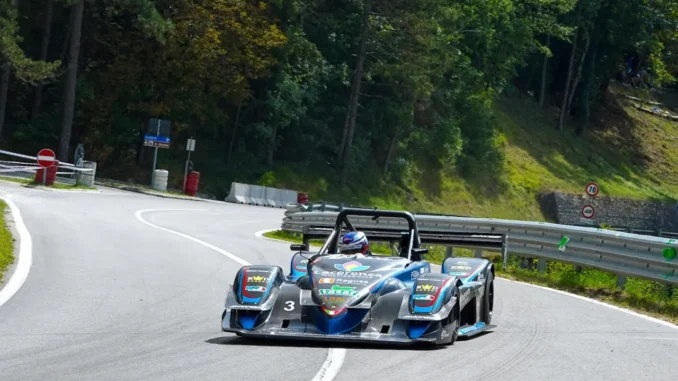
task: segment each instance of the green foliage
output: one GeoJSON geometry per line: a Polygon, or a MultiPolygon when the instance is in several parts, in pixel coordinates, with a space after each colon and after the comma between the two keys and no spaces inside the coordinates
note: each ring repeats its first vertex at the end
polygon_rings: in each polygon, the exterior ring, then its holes
{"type": "Polygon", "coordinates": [[[4,273],[7,269],[14,261],[14,254],[13,237],[7,226],[5,216],[8,210],[8,206],[5,202],[0,200],[0,284],[2,284],[4,273]]]}
{"type": "MultiPolygon", "coordinates": [[[[158,117],[172,120],[172,148],[159,151],[159,165],[170,170],[170,184],[181,183],[184,140],[193,135],[199,147],[192,157],[196,170],[202,171],[201,187],[220,197],[226,193],[231,181],[259,182],[291,188],[307,187],[329,197],[387,205],[412,206],[469,214],[486,213],[512,214],[511,207],[527,208],[529,217],[541,218],[532,205],[535,195],[546,188],[573,189],[586,177],[601,176],[611,193],[641,197],[670,197],[664,184],[652,191],[655,180],[642,181],[646,165],[624,155],[640,156],[638,137],[628,138],[629,127],[618,133],[626,145],[613,144],[600,159],[582,154],[610,141],[582,134],[589,127],[601,128],[600,111],[609,109],[603,96],[629,55],[649,71],[645,80],[650,87],[674,82],[678,68],[678,10],[673,0],[632,0],[621,2],[594,0],[417,0],[323,1],[295,0],[191,1],[109,0],[86,3],[72,145],[85,143],[87,159],[97,160],[102,175],[148,183],[153,152],[142,145],[148,118],[158,117]],[[337,162],[359,49],[364,5],[369,7],[367,37],[354,135],[347,163],[337,162]],[[575,133],[553,131],[547,113],[561,103],[569,59],[574,42],[574,97],[569,121],[581,126],[575,133]],[[533,110],[534,101],[523,101],[521,94],[541,89],[544,56],[549,57],[545,69],[546,101],[542,111],[533,110]],[[334,172],[344,163],[350,175],[344,188],[334,172]],[[507,111],[505,102],[520,109],[507,111]]],[[[46,85],[42,113],[33,116],[27,109],[35,93],[30,86],[11,87],[5,145],[31,152],[35,146],[56,144],[61,110],[61,84],[46,85]]],[[[3,0],[6,25],[2,42],[16,51],[22,41],[32,57],[40,50],[40,38],[17,26],[16,11],[3,0]]],[[[69,39],[69,7],[77,2],[66,0],[56,7],[48,58],[65,57],[64,45],[54,42],[69,39]]],[[[13,68],[21,81],[41,77],[49,64],[33,61],[43,69],[19,65],[13,68]]],[[[45,11],[28,12],[22,8],[26,25],[41,25],[45,11]]],[[[653,178],[671,179],[672,170],[652,166],[653,178]]],[[[663,150],[652,158],[671,168],[672,161],[663,150]]],[[[631,124],[641,120],[633,115],[625,119],[631,124]]],[[[602,127],[600,134],[616,134],[602,127]]]]}
{"type": "Polygon", "coordinates": [[[35,84],[48,82],[56,78],[61,63],[57,61],[53,62],[45,62],[28,58],[21,48],[19,44],[23,41],[23,37],[19,33],[18,14],[18,10],[11,5],[10,0],[0,0],[0,55],[3,65],[9,65],[13,73],[17,79],[23,82],[31,84],[35,84]]]}

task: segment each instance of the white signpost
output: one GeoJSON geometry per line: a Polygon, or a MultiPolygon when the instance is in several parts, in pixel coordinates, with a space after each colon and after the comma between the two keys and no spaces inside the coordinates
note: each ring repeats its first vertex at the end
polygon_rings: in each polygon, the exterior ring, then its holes
{"type": "Polygon", "coordinates": [[[195,150],[195,141],[192,137],[190,138],[189,138],[187,142],[186,149],[188,152],[188,157],[185,166],[185,171],[183,185],[182,192],[185,193],[186,191],[186,187],[188,171],[188,164],[189,166],[191,152],[195,150]]]}

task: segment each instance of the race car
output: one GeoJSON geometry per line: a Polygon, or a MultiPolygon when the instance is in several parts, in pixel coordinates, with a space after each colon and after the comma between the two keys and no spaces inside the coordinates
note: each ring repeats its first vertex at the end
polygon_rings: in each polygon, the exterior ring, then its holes
{"type": "Polygon", "coordinates": [[[330,235],[317,253],[309,252],[307,244],[293,244],[290,248],[298,253],[293,255],[288,274],[280,266],[264,265],[245,266],[240,269],[228,291],[222,316],[222,331],[245,337],[341,341],[346,342],[381,342],[397,344],[428,343],[450,345],[459,337],[472,336],[491,328],[494,296],[495,266],[487,259],[447,257],[442,264],[440,273],[433,273],[429,262],[421,258],[429,249],[420,247],[424,243],[451,246],[462,246],[505,251],[506,236],[498,234],[419,232],[414,216],[410,212],[360,209],[343,209],[338,215],[333,229],[309,226],[304,233],[305,240],[330,235]],[[370,241],[400,242],[400,249],[394,248],[395,256],[367,254],[339,254],[337,248],[343,231],[357,231],[348,216],[364,220],[367,227],[361,230],[370,241]],[[403,218],[407,223],[407,230],[375,227],[374,220],[403,218]]]}

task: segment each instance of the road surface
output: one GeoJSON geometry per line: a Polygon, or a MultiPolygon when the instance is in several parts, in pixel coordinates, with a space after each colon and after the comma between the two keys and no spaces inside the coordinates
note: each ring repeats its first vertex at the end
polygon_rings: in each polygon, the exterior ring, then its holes
{"type": "Polygon", "coordinates": [[[670,358],[678,351],[678,329],[573,297],[504,280],[497,280],[494,323],[498,326],[493,332],[440,349],[416,348],[395,349],[376,346],[251,342],[220,331],[220,319],[226,290],[242,263],[289,265],[289,245],[254,236],[257,231],[279,228],[283,214],[281,209],[168,199],[114,190],[98,193],[45,191],[2,182],[0,195],[7,195],[19,209],[32,241],[32,266],[24,284],[0,309],[0,381],[58,380],[315,380],[481,380],[675,380],[678,373],[670,358]]]}

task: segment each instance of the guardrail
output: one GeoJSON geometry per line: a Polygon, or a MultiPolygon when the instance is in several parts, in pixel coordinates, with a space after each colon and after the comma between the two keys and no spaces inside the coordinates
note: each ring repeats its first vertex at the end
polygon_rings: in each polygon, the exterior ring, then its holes
{"type": "MultiPolygon", "coordinates": [[[[93,186],[96,169],[96,162],[86,161],[80,161],[77,165],[65,162],[58,162],[55,182],[71,185],[79,184],[87,186],[93,186]]],[[[0,155],[7,155],[19,159],[24,159],[24,161],[12,160],[0,160],[0,176],[11,177],[32,180],[37,170],[41,169],[37,162],[37,156],[31,156],[4,150],[0,150],[0,155]]]]}
{"type": "MultiPolygon", "coordinates": [[[[667,284],[678,285],[678,257],[678,240],[609,230],[538,222],[419,214],[415,214],[419,228],[431,231],[507,234],[508,240],[507,253],[525,257],[545,259],[598,269],[624,276],[647,279],[667,284]]],[[[281,229],[290,232],[303,233],[308,226],[333,227],[340,205],[324,205],[325,211],[318,211],[318,206],[311,208],[293,204],[287,206],[281,229]]],[[[406,227],[405,222],[391,218],[381,218],[375,221],[368,217],[355,217],[350,220],[356,228],[368,228],[378,226],[382,228],[400,229],[406,227]]]]}

